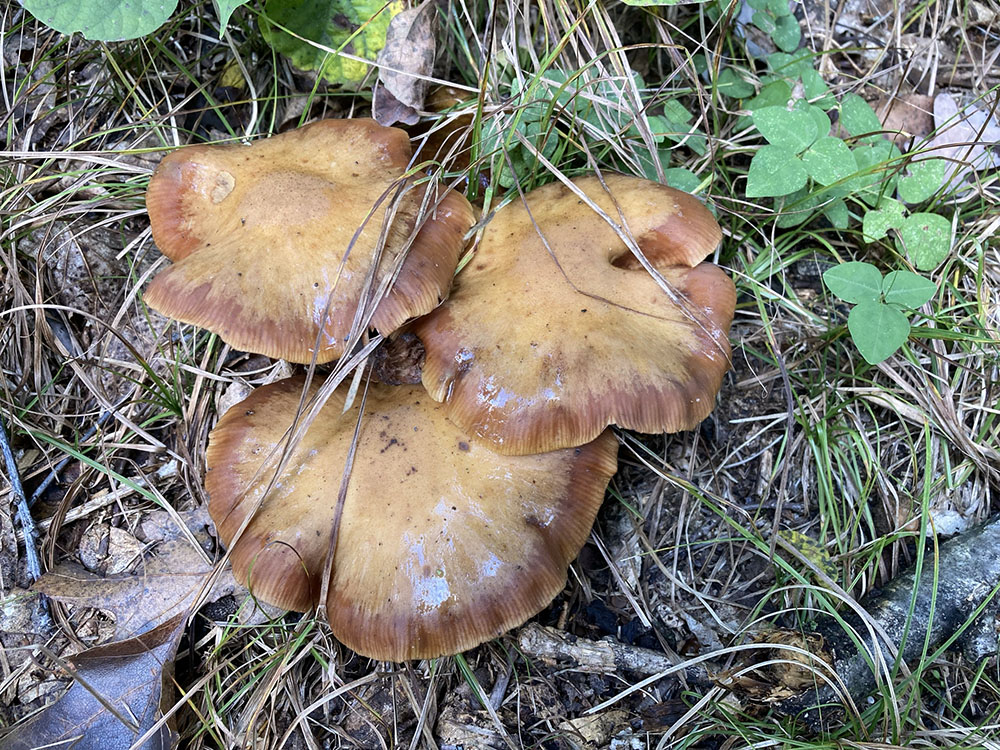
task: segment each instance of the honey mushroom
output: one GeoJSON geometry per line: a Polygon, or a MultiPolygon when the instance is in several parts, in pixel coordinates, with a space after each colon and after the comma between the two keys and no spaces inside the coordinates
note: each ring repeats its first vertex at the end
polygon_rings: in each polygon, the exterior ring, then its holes
{"type": "Polygon", "coordinates": [[[373,289],[392,280],[391,288],[375,309],[370,324],[385,336],[409,318],[429,312],[447,294],[467,231],[473,222],[472,208],[460,193],[419,181],[423,174],[405,176],[411,148],[405,132],[364,119],[323,120],[249,145],[191,145],[166,155],[152,176],[146,198],[154,242],[173,263],[157,275],[145,293],[147,304],[169,317],[206,328],[237,349],[302,363],[328,362],[341,356],[374,263],[373,289]],[[407,253],[395,280],[390,277],[403,251],[407,253]],[[425,197],[428,203],[427,216],[420,217],[425,197]]]}
{"type": "Polygon", "coordinates": [[[646,180],[618,175],[576,178],[572,183],[616,222],[621,221],[651,265],[665,280],[672,295],[647,271],[610,224],[565,185],[553,182],[501,207],[487,225],[473,259],[459,272],[449,298],[431,313],[413,322],[412,329],[427,350],[421,380],[433,398],[446,404],[448,418],[498,452],[508,454],[536,453],[585,444],[611,424],[645,433],[674,432],[693,428],[710,413],[729,362],[728,330],[735,310],[735,285],[721,268],[701,261],[718,247],[722,233],[712,214],[693,196],[646,180]]]}
{"type": "Polygon", "coordinates": [[[359,417],[361,395],[345,414],[346,385],[335,390],[290,456],[284,470],[267,493],[272,474],[265,465],[296,415],[305,380],[293,378],[259,388],[225,414],[212,432],[207,453],[209,510],[230,553],[234,575],[256,596],[280,607],[303,611],[317,605],[324,574],[330,576],[326,612],[334,635],[348,647],[368,657],[396,661],[457,653],[500,635],[543,609],[565,585],[567,569],[586,540],[616,466],[617,442],[609,430],[581,447],[528,456],[500,456],[475,441],[445,417],[445,409],[418,386],[369,386],[337,536],[332,572],[325,568],[343,472],[359,417]],[[258,502],[259,509],[235,543],[232,538],[258,502]]]}

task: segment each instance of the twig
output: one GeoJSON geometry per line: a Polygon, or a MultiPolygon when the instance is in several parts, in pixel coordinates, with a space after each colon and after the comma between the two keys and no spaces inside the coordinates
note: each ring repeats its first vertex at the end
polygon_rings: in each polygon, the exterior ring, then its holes
{"type": "Polygon", "coordinates": [[[9,481],[17,504],[16,517],[23,529],[26,565],[29,578],[33,582],[39,578],[42,574],[40,557],[35,545],[37,532],[22,485],[16,460],[10,445],[8,435],[2,419],[0,417],[0,445],[9,481]]]}
{"type": "MultiPolygon", "coordinates": [[[[523,628],[518,635],[518,645],[522,653],[552,663],[560,664],[572,671],[605,675],[625,671],[643,675],[651,675],[677,670],[679,660],[653,650],[629,645],[610,639],[595,641],[578,637],[534,622],[523,628]]],[[[701,666],[682,667],[685,677],[696,684],[706,684],[710,682],[706,669],[701,666]]]]}

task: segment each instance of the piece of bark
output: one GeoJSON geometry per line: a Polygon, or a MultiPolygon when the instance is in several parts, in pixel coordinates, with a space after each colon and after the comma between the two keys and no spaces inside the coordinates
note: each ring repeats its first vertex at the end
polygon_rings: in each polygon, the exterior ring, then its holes
{"type": "MultiPolygon", "coordinates": [[[[787,679],[774,679],[773,669],[746,672],[733,687],[751,700],[771,705],[781,715],[797,716],[815,728],[843,720],[843,701],[849,697],[857,706],[876,686],[879,681],[871,665],[881,665],[880,670],[891,669],[898,657],[911,664],[923,655],[926,642],[930,654],[966,624],[1000,582],[1000,515],[975,529],[942,543],[937,563],[927,554],[920,576],[914,568],[898,576],[882,589],[863,598],[858,606],[869,614],[863,619],[854,608],[846,608],[838,614],[844,624],[829,616],[821,621],[816,633],[807,640],[792,631],[782,631],[767,640],[785,638],[773,648],[752,652],[761,663],[774,659],[786,659],[792,671],[807,670],[808,688],[787,679]],[[809,664],[802,654],[783,649],[782,645],[794,645],[817,655],[809,664]],[[819,659],[830,664],[837,675],[835,681],[819,659]],[[831,683],[845,685],[848,695],[841,694],[831,683]]],[[[981,634],[976,621],[966,631],[971,638],[981,634]]],[[[996,617],[989,602],[981,617],[996,617]]]]}

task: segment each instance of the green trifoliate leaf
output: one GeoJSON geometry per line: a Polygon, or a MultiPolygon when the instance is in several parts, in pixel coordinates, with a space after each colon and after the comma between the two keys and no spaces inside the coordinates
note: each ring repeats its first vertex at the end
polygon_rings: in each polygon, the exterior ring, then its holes
{"type": "Polygon", "coordinates": [[[63,34],[80,33],[84,38],[94,41],[118,41],[138,38],[153,32],[170,18],[177,6],[177,0],[21,0],[23,7],[39,20],[63,34]]]}
{"type": "Polygon", "coordinates": [[[823,275],[823,280],[830,291],[839,298],[850,303],[859,303],[867,301],[878,301],[882,293],[882,275],[875,266],[864,262],[850,261],[828,269],[823,275]]]}
{"type": "Polygon", "coordinates": [[[746,109],[752,111],[772,106],[776,106],[785,107],[791,98],[791,87],[788,82],[781,80],[767,82],[761,89],[757,96],[750,100],[746,105],[746,109]]]}
{"type": "Polygon", "coordinates": [[[843,230],[847,228],[849,221],[849,211],[844,199],[838,199],[831,201],[829,205],[824,209],[823,214],[830,222],[834,228],[843,230]]]}
{"type": "Polygon", "coordinates": [[[879,302],[865,301],[856,305],[851,311],[848,318],[848,328],[859,351],[868,363],[876,364],[886,359],[898,350],[907,341],[910,331],[908,318],[897,308],[879,302]]]}
{"type": "Polygon", "coordinates": [[[899,305],[904,308],[917,308],[929,301],[934,295],[937,290],[936,285],[928,279],[906,270],[889,272],[882,281],[883,297],[886,303],[899,305]]]}
{"type": "Polygon", "coordinates": [[[730,97],[740,99],[750,96],[754,93],[754,89],[753,85],[742,79],[732,68],[728,67],[720,71],[716,84],[718,91],[723,94],[730,97]]]}
{"type": "Polygon", "coordinates": [[[904,201],[911,204],[924,202],[934,195],[945,183],[946,163],[943,159],[933,158],[911,163],[908,167],[909,174],[899,179],[897,188],[899,197],[904,201]]]}
{"type": "Polygon", "coordinates": [[[775,32],[776,28],[775,20],[771,15],[764,11],[756,11],[752,17],[752,23],[759,29],[770,36],[775,32]]]}
{"type": "Polygon", "coordinates": [[[809,192],[804,188],[787,196],[780,198],[776,201],[775,209],[778,214],[775,223],[778,228],[785,228],[799,225],[810,219],[814,213],[814,209],[820,204],[822,199],[818,194],[809,192]]]}
{"type": "Polygon", "coordinates": [[[946,258],[951,249],[951,222],[943,216],[931,213],[915,213],[906,218],[899,229],[899,238],[903,250],[908,253],[914,264],[920,270],[928,271],[934,268],[946,258]]]}
{"type": "Polygon", "coordinates": [[[780,146],[768,145],[760,148],[752,159],[748,173],[746,193],[748,198],[767,197],[776,197],[789,194],[805,186],[808,177],[802,162],[791,149],[780,146]]]}

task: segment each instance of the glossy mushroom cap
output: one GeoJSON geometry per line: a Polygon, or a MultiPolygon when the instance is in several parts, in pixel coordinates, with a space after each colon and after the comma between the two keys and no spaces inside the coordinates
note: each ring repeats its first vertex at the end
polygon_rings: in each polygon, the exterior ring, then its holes
{"type": "MultiPolygon", "coordinates": [[[[616,468],[617,443],[610,431],[580,448],[533,456],[503,457],[476,443],[444,417],[444,407],[430,399],[422,387],[370,386],[342,516],[326,605],[334,636],[359,653],[378,659],[397,661],[456,653],[499,635],[541,610],[564,586],[568,566],[586,540],[608,483],[616,468]]],[[[282,607],[304,611],[317,603],[344,466],[358,418],[358,403],[342,415],[345,387],[331,397],[290,457],[287,467],[230,553],[234,574],[259,598],[282,607]]],[[[222,540],[228,545],[274,474],[258,470],[293,419],[305,381],[294,378],[260,388],[224,416],[211,434],[207,456],[209,508],[222,540]]]]}
{"type": "Polygon", "coordinates": [[[152,176],[146,198],[154,242],[174,262],[154,279],[144,296],[149,305],[165,315],[209,329],[235,348],[302,363],[310,362],[319,335],[319,363],[340,357],[374,260],[388,210],[392,216],[375,275],[375,288],[392,270],[416,224],[426,189],[436,190],[392,289],[376,308],[371,324],[386,335],[409,318],[429,312],[447,294],[463,244],[463,235],[473,223],[472,210],[463,195],[402,179],[411,154],[406,133],[363,119],[321,121],[250,145],[188,146],[165,157],[152,176]]]}
{"type": "Polygon", "coordinates": [[[462,270],[446,303],[412,325],[427,351],[421,380],[434,399],[445,402],[449,418],[500,453],[519,454],[543,452],[590,442],[610,424],[649,433],[689,430],[709,414],[729,363],[728,331],[735,309],[735,287],[718,266],[700,262],[718,246],[722,232],[709,211],[693,196],[649,181],[617,175],[604,177],[610,196],[596,177],[576,178],[574,184],[617,223],[623,219],[642,252],[674,292],[670,296],[640,264],[614,229],[560,182],[535,190],[498,211],[486,228],[475,256],[462,270]]]}

